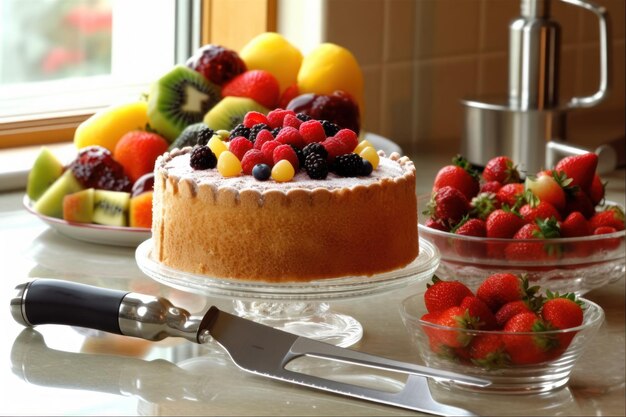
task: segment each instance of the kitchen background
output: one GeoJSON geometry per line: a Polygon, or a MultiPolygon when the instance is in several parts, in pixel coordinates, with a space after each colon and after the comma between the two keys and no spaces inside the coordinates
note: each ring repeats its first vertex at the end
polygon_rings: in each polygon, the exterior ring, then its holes
{"type": "MultiPolygon", "coordinates": [[[[303,49],[308,45],[323,41],[334,42],[350,48],[362,66],[365,78],[366,100],[365,129],[395,140],[407,152],[413,153],[419,150],[460,150],[463,109],[459,102],[462,97],[481,95],[506,95],[508,86],[508,23],[519,14],[520,0],[283,0],[278,2],[278,30],[303,49]]],[[[595,0],[596,4],[606,6],[612,23],[612,66],[613,83],[609,97],[597,107],[571,112],[568,117],[568,138],[571,142],[591,148],[618,137],[625,137],[625,70],[624,66],[625,34],[624,28],[625,0],[595,0]]],[[[572,97],[587,95],[597,91],[599,76],[598,24],[595,15],[578,7],[552,0],[553,17],[562,27],[560,92],[561,103],[572,97]]]]}

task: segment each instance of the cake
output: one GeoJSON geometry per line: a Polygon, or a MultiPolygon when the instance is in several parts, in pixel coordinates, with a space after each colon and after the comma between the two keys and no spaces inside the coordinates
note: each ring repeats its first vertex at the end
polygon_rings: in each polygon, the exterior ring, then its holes
{"type": "Polygon", "coordinates": [[[224,178],[217,169],[195,170],[190,165],[191,146],[163,154],[156,162],[153,202],[153,259],[166,266],[182,271],[214,277],[267,282],[303,282],[321,279],[351,276],[368,276],[401,268],[412,262],[418,256],[417,207],[415,188],[415,168],[412,161],[395,153],[387,156],[380,150],[378,167],[367,176],[343,177],[330,172],[325,179],[311,179],[304,170],[298,171],[290,182],[259,181],[250,174],[224,178]]]}

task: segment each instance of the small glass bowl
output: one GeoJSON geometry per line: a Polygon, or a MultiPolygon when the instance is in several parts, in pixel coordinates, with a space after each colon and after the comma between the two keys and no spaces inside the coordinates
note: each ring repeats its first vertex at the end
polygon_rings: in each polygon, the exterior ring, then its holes
{"type": "Polygon", "coordinates": [[[539,333],[543,339],[557,341],[568,348],[564,349],[555,348],[543,361],[518,365],[510,364],[491,367],[476,364],[469,359],[467,348],[449,348],[439,342],[443,334],[459,336],[468,340],[489,333],[508,338],[509,343],[527,342],[538,334],[532,333],[458,329],[437,325],[420,319],[426,312],[422,293],[407,298],[400,304],[400,314],[410,337],[426,365],[432,368],[451,371],[492,381],[490,386],[480,387],[465,384],[460,382],[439,380],[435,381],[447,388],[459,388],[464,390],[496,394],[532,394],[553,391],[566,385],[575,364],[591,341],[604,320],[604,311],[599,305],[580,297],[584,310],[584,320],[582,325],[571,329],[546,331],[539,333]],[[568,345],[564,340],[572,340],[568,345]]]}
{"type": "Polygon", "coordinates": [[[561,238],[540,240],[534,239],[520,239],[520,240],[463,236],[426,227],[424,224],[428,217],[422,213],[431,196],[421,196],[418,201],[420,212],[418,212],[420,237],[435,245],[440,250],[441,260],[436,274],[443,280],[460,280],[473,290],[489,275],[505,270],[518,275],[525,274],[532,285],[539,285],[563,293],[568,292],[575,293],[579,296],[594,289],[616,281],[625,276],[626,270],[626,231],[622,230],[611,234],[585,236],[577,238],[561,238]],[[553,255],[544,259],[513,260],[507,259],[505,253],[507,246],[513,243],[536,245],[540,242],[553,255]]]}

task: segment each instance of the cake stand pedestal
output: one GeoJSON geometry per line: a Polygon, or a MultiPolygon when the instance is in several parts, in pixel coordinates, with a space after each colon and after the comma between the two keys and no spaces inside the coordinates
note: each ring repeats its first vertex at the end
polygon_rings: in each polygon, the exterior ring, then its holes
{"type": "Polygon", "coordinates": [[[240,316],[282,330],[298,335],[344,347],[349,346],[359,341],[363,334],[363,327],[356,319],[350,316],[333,312],[330,308],[329,302],[363,297],[386,293],[412,284],[430,279],[439,265],[440,256],[437,248],[426,240],[419,239],[420,251],[418,257],[406,267],[372,276],[360,276],[333,278],[304,282],[271,283],[219,278],[181,271],[164,265],[154,260],[151,255],[153,243],[150,239],[139,245],[136,252],[136,260],[140,269],[151,278],[163,284],[185,291],[233,300],[233,310],[240,316]]]}

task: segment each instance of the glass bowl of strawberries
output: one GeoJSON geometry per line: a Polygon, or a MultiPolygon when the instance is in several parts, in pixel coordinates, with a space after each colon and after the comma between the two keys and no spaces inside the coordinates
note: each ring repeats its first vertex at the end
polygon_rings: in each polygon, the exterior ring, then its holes
{"type": "Polygon", "coordinates": [[[453,381],[436,381],[446,387],[499,394],[529,394],[547,392],[565,386],[576,363],[604,321],[604,310],[593,302],[569,293],[562,295],[530,285],[523,277],[506,272],[491,274],[473,290],[460,281],[444,281],[435,277],[424,293],[408,297],[401,303],[400,312],[405,326],[413,343],[426,365],[433,368],[457,372],[489,380],[491,385],[484,387],[476,387],[453,381]]]}
{"type": "Polygon", "coordinates": [[[472,168],[462,157],[455,158],[452,164],[441,168],[435,177],[432,194],[419,197],[419,232],[422,237],[436,245],[442,256],[437,274],[444,279],[458,279],[470,285],[478,284],[487,275],[505,269],[518,274],[525,274],[530,281],[560,292],[572,292],[580,295],[624,277],[626,270],[626,233],[624,229],[624,208],[604,199],[604,184],[596,172],[597,156],[592,153],[564,158],[552,169],[539,172],[524,179],[513,162],[507,156],[499,156],[489,161],[481,173],[472,168]]]}

